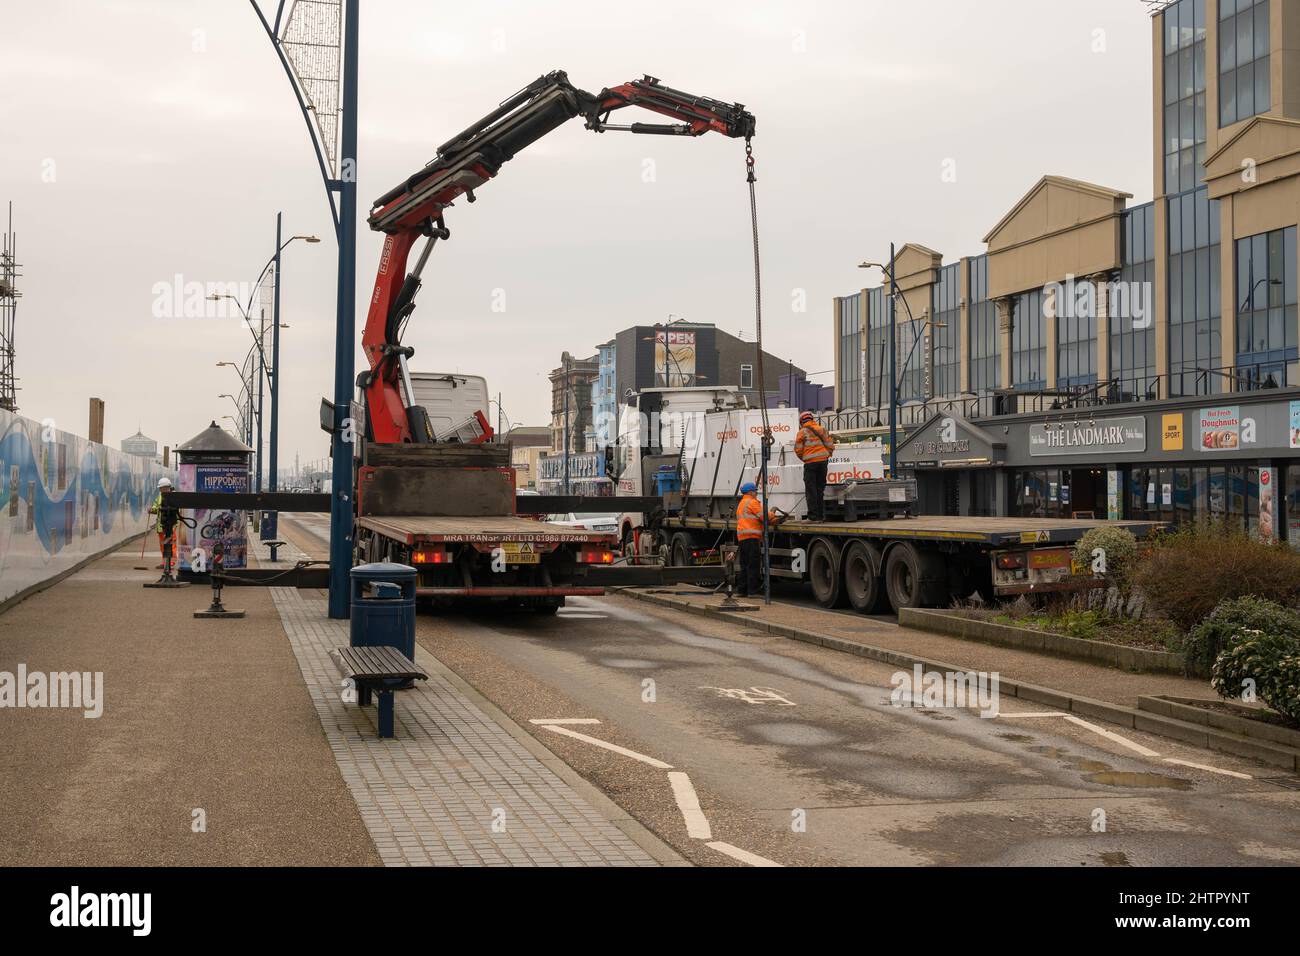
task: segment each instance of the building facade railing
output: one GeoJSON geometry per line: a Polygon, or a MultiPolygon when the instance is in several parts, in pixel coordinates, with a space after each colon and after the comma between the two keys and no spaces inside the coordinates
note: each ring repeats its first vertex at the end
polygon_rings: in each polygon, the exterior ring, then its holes
{"type": "MultiPolygon", "coordinates": [[[[1300,387],[1300,362],[1274,363],[1208,368],[1195,367],[1168,374],[1110,378],[1099,383],[1051,389],[996,389],[899,405],[897,425],[904,428],[918,427],[937,414],[954,414],[971,421],[1008,415],[1043,413],[1070,409],[1125,405],[1169,398],[1230,396],[1272,389],[1300,387]]],[[[860,432],[888,430],[889,406],[817,412],[818,421],[831,432],[860,432]]]]}

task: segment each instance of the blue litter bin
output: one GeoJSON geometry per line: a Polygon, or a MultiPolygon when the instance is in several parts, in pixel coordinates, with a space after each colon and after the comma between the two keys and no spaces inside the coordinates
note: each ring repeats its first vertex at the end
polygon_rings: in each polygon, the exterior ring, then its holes
{"type": "Polygon", "coordinates": [[[415,646],[416,589],[417,572],[415,568],[402,564],[379,562],[351,568],[351,598],[350,643],[353,647],[366,646],[391,646],[413,661],[415,646]]]}

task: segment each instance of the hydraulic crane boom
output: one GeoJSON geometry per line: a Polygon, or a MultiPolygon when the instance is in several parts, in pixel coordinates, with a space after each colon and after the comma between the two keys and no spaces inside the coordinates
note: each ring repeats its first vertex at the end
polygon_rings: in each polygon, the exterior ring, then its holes
{"type": "Polygon", "coordinates": [[[501,166],[523,149],[574,117],[584,116],[586,128],[596,132],[615,130],[644,134],[698,136],[710,131],[749,141],[755,131],[755,118],[740,104],[730,104],[677,91],[648,76],[593,95],[572,85],[562,70],[542,76],[502,103],[498,108],[439,147],[435,158],[418,172],[374,202],[368,220],[372,229],[386,234],[362,341],[370,369],[359,376],[357,384],[367,392],[368,439],[378,443],[431,442],[434,438],[426,411],[415,404],[406,362],[414,351],[400,344],[402,328],[413,309],[422,271],[437,240],[450,238],[443,211],[462,195],[473,203],[476,189],[499,173],[501,166]],[[680,121],[668,124],[609,125],[610,112],[630,106],[638,106],[680,121]],[[405,272],[410,251],[419,237],[427,239],[414,267],[405,272]]]}

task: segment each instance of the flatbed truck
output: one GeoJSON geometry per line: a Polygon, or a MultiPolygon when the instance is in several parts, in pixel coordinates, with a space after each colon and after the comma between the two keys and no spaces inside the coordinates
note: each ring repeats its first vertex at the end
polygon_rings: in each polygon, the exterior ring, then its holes
{"type": "MultiPolygon", "coordinates": [[[[777,523],[771,538],[771,577],[807,583],[815,599],[825,607],[849,606],[863,614],[887,613],[890,608],[942,607],[978,592],[987,599],[1076,589],[1080,582],[1072,572],[1072,547],[1089,529],[1105,525],[1125,527],[1141,539],[1162,526],[1154,522],[1024,518],[914,516],[846,522],[793,520],[777,523]]],[[[660,540],[672,564],[713,561],[721,544],[734,541],[735,518],[679,515],[665,515],[660,524],[660,540]]]]}
{"type": "Polygon", "coordinates": [[[915,516],[916,496],[914,479],[886,475],[878,445],[836,447],[829,470],[825,513],[830,520],[808,520],[801,463],[793,452],[798,429],[798,409],[750,409],[741,392],[724,388],[657,389],[633,395],[621,410],[618,439],[606,458],[619,494],[642,495],[654,484],[671,486],[662,514],[639,514],[626,507],[622,519],[640,551],[659,551],[671,567],[719,562],[721,545],[735,542],[735,511],[742,482],[759,482],[764,430],[770,434],[767,474],[768,507],[786,515],[770,531],[769,561],[772,578],[806,582],[817,602],[828,607],[850,606],[861,613],[881,613],[893,608],[941,607],[978,592],[987,599],[1074,589],[1093,583],[1072,572],[1072,546],[1090,529],[1107,525],[1124,527],[1142,539],[1163,526],[1158,522],[992,517],[915,516]]]}

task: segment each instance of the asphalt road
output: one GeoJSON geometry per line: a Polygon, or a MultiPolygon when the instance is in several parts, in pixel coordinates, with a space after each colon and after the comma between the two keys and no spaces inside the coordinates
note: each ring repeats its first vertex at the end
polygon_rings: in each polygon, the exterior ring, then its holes
{"type": "MultiPolygon", "coordinates": [[[[555,617],[492,610],[420,615],[417,640],[579,772],[690,860],[707,866],[735,863],[730,847],[782,865],[990,864],[1079,865],[1248,865],[1300,863],[1300,794],[1258,777],[1279,777],[1277,770],[1133,731],[1075,726],[1058,717],[1032,717],[1022,701],[1002,701],[999,717],[985,719],[972,710],[897,706],[891,699],[893,667],[611,595],[573,600],[555,617]],[[701,806],[692,835],[684,813],[681,778],[675,791],[670,774],[686,774],[701,806]],[[1253,776],[1249,780],[1168,762],[1168,758],[1253,776]],[[593,723],[538,724],[559,720],[593,723]]],[[[321,540],[322,520],[294,518],[321,540]]]]}

